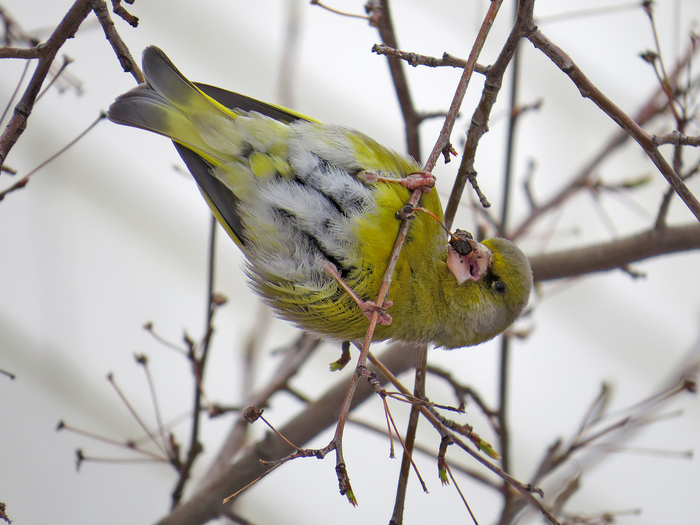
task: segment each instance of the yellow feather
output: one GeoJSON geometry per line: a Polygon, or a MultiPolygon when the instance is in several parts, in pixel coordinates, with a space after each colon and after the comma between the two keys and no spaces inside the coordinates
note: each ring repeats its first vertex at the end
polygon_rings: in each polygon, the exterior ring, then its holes
{"type": "MultiPolygon", "coordinates": [[[[395,214],[408,202],[411,192],[402,184],[391,182],[422,171],[414,160],[393,152],[360,132],[320,123],[293,111],[209,86],[197,87],[186,79],[157,47],[144,51],[144,72],[149,82],[117,98],[108,115],[112,121],[159,133],[174,140],[213,212],[250,261],[247,270],[253,289],[283,317],[308,330],[341,340],[362,340],[367,329],[367,319],[352,297],[327,273],[328,264],[336,265],[345,282],[363,302],[376,299],[401,224],[395,214]],[[366,173],[379,178],[369,183],[366,173]]],[[[448,348],[478,344],[502,332],[518,317],[527,303],[533,280],[527,259],[509,240],[491,239],[459,253],[448,247],[448,237],[436,219],[425,213],[416,212],[395,269],[388,297],[392,322],[376,328],[375,340],[394,339],[431,343],[448,348]]],[[[422,195],[420,205],[442,220],[443,211],[435,189],[422,195]]]]}

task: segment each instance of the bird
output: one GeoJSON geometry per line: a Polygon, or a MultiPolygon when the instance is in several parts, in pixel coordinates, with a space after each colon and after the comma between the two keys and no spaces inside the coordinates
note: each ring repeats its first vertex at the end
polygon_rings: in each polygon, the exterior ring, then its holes
{"type": "Polygon", "coordinates": [[[266,103],[210,85],[190,82],[158,47],[150,46],[143,53],[144,82],[116,98],[106,115],[112,122],[157,133],[172,140],[216,218],[245,255],[244,270],[254,291],[282,318],[325,339],[356,342],[364,340],[372,313],[379,312],[373,341],[389,340],[424,343],[447,349],[477,345],[504,332],[522,313],[528,303],[533,281],[529,260],[515,244],[501,237],[478,242],[462,229],[451,235],[442,224],[443,213],[437,190],[431,191],[435,179],[412,158],[399,154],[358,131],[335,124],[325,124],[290,109],[266,103]],[[408,211],[412,222],[399,257],[385,303],[374,304],[401,224],[401,213],[415,188],[424,190],[416,208],[408,211]]]}

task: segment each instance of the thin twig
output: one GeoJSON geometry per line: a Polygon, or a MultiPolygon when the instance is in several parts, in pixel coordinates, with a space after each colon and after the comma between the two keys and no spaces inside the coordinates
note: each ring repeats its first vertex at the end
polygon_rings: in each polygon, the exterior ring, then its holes
{"type": "MultiPolygon", "coordinates": [[[[392,516],[389,522],[392,525],[399,525],[403,523],[403,515],[406,493],[410,474],[411,460],[416,438],[418,422],[420,414],[417,404],[412,404],[406,434],[405,445],[402,460],[392,516]]],[[[420,345],[417,350],[417,361],[415,365],[416,375],[415,373],[414,396],[418,399],[425,399],[425,390],[427,374],[427,345],[420,345]]]]}
{"type": "Polygon", "coordinates": [[[216,241],[217,219],[212,215],[209,228],[210,232],[208,247],[207,282],[207,290],[205,331],[200,350],[200,355],[192,354],[192,366],[195,373],[195,386],[193,416],[190,439],[189,448],[185,461],[179,467],[179,478],[172,493],[172,504],[173,508],[179,504],[182,497],[185,485],[190,476],[191,470],[197,457],[204,449],[199,440],[199,429],[201,418],[202,392],[202,381],[210,346],[213,329],[212,320],[216,307],[214,290],[215,282],[216,241]]]}
{"type": "MultiPolygon", "coordinates": [[[[521,483],[502,469],[491,463],[487,460],[478,452],[474,450],[457,436],[454,432],[450,432],[450,436],[456,444],[480,463],[497,475],[515,489],[533,506],[540,511],[549,522],[555,525],[559,525],[558,521],[544,507],[540,501],[534,498],[533,492],[540,494],[542,497],[542,491],[531,485],[526,485],[521,483]]],[[[387,368],[382,365],[381,361],[377,359],[370,353],[370,359],[375,366],[378,366],[383,374],[390,379],[391,383],[400,391],[409,396],[410,393],[387,368]]],[[[420,405],[421,412],[429,421],[441,434],[447,430],[441,421],[425,405],[420,405]]]]}
{"type": "Polygon", "coordinates": [[[434,147],[424,167],[424,171],[431,172],[437,162],[440,155],[449,150],[450,138],[460,108],[472,75],[476,67],[478,58],[485,44],[487,36],[495,20],[495,18],[502,4],[502,0],[494,0],[490,3],[489,8],[480,28],[469,56],[452,102],[449,109],[442,129],[434,147]]]}
{"type": "Polygon", "coordinates": [[[25,187],[29,181],[30,177],[57,158],[74,145],[88,133],[101,121],[106,118],[106,114],[102,111],[95,121],[91,124],[75,138],[62,148],[41,163],[16,182],[4,190],[0,191],[0,202],[4,199],[7,194],[25,187]]]}
{"type": "MultiPolygon", "coordinates": [[[[419,163],[421,156],[420,137],[418,127],[422,120],[414,105],[403,66],[401,60],[395,57],[387,55],[388,64],[405,125],[405,129],[407,152],[419,163]]],[[[384,44],[394,49],[399,48],[393,26],[388,0],[370,0],[367,5],[368,11],[375,22],[381,38],[384,44]]]]}
{"type": "Polygon", "coordinates": [[[0,138],[0,169],[4,163],[9,152],[24,131],[42,87],[50,71],[57,54],[67,40],[73,37],[90,12],[94,11],[104,30],[107,37],[119,59],[125,71],[131,71],[138,82],[143,82],[143,76],[124,43],[116,31],[110,17],[107,6],[103,0],[76,0],[47,41],[25,52],[15,49],[10,50],[15,58],[33,59],[38,57],[39,62],[20,101],[15,107],[14,113],[0,138]]]}
{"type": "Polygon", "coordinates": [[[612,270],[623,267],[631,263],[664,254],[700,249],[700,223],[674,227],[653,228],[644,232],[612,241],[575,249],[530,257],[535,282],[572,277],[578,277],[590,273],[612,270]]]}
{"type": "MultiPolygon", "coordinates": [[[[488,208],[490,203],[479,187],[476,180],[477,173],[475,167],[476,152],[480,139],[488,130],[488,124],[494,104],[501,89],[506,69],[513,59],[521,39],[531,27],[526,23],[528,19],[517,15],[532,9],[533,0],[527,0],[517,11],[514,25],[495,63],[488,69],[480,101],[474,111],[467,134],[464,150],[459,169],[447,205],[445,213],[445,223],[447,227],[451,228],[463,194],[467,181],[469,181],[478,197],[482,207],[488,208]]],[[[499,224],[497,229],[502,230],[504,225],[499,224]]],[[[515,118],[511,110],[511,119],[515,118]]]]}
{"type": "MultiPolygon", "coordinates": [[[[591,178],[600,164],[627,143],[631,136],[624,130],[620,129],[604,144],[599,153],[593,156],[564,187],[547,200],[536,207],[511,233],[510,238],[518,239],[531,229],[534,223],[545,214],[555,210],[561,209],[562,204],[583,189],[587,188],[591,178]]],[[[645,125],[665,110],[667,105],[662,88],[658,87],[655,91],[635,114],[633,119],[641,126],[645,125]]],[[[683,58],[678,61],[669,79],[675,83],[680,75],[691,62],[700,47],[691,44],[683,58]]]]}
{"type": "Polygon", "coordinates": [[[592,83],[566,53],[543,34],[540,30],[536,31],[528,36],[533,45],[554,62],[563,72],[569,76],[584,98],[588,98],[631,136],[637,142],[657,168],[666,179],[696,218],[700,221],[700,203],[684,183],[679,174],[675,172],[660,152],[648,133],[628,115],[619,108],[592,83]]]}
{"type": "MultiPolygon", "coordinates": [[[[452,56],[448,53],[444,53],[442,58],[440,58],[409,52],[402,51],[391,47],[385,44],[375,44],[372,49],[374,53],[397,58],[406,62],[413,67],[424,66],[436,68],[443,67],[463,68],[468,64],[466,60],[452,56]]],[[[475,72],[485,75],[489,68],[478,63],[475,67],[475,72]]]]}
{"type": "Polygon", "coordinates": [[[56,430],[58,431],[65,430],[94,440],[112,445],[120,448],[124,448],[135,452],[149,456],[151,459],[163,462],[167,462],[168,458],[137,447],[134,442],[129,441],[123,442],[109,438],[71,426],[63,421],[59,421],[56,430]]]}
{"type": "Polygon", "coordinates": [[[153,443],[167,456],[167,452],[156,438],[147,427],[144,422],[118,386],[115,381],[112,373],[108,374],[107,379],[114,389],[131,414],[153,443]]]}

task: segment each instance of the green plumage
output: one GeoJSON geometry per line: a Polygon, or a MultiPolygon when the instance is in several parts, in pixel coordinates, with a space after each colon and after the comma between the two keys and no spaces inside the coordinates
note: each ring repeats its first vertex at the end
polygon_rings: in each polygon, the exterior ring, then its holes
{"type": "MultiPolygon", "coordinates": [[[[248,258],[247,272],[254,290],[283,317],[305,329],[340,340],[362,340],[367,329],[368,320],[356,302],[328,272],[329,262],[362,301],[375,300],[400,226],[395,214],[410,199],[409,189],[385,179],[403,179],[422,170],[417,163],[386,148],[361,133],[338,126],[322,124],[300,114],[210,86],[194,85],[184,78],[160,50],[151,46],[144,53],[144,70],[148,81],[115,100],[108,117],[117,123],[145,129],[172,138],[214,214],[248,258]],[[363,176],[368,173],[379,178],[369,183],[363,176]]],[[[389,295],[392,323],[377,326],[375,340],[392,339],[431,343],[448,348],[473,345],[494,337],[513,322],[527,303],[533,280],[526,257],[511,243],[501,238],[474,244],[474,252],[460,255],[448,248],[448,238],[440,224],[426,213],[417,212],[396,267],[389,295]]],[[[442,210],[436,190],[424,194],[420,204],[442,220],[442,210]]]]}

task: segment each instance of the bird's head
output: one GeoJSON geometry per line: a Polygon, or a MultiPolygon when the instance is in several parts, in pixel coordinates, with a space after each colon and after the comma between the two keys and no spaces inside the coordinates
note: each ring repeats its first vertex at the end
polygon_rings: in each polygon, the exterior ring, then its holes
{"type": "Polygon", "coordinates": [[[457,329],[457,333],[462,332],[462,340],[443,341],[441,345],[448,348],[478,344],[494,337],[509,327],[522,313],[528,302],[533,283],[532,271],[528,259],[518,247],[507,239],[498,238],[486,240],[480,243],[472,239],[468,233],[458,231],[449,246],[446,263],[457,282],[453,289],[453,299],[465,317],[463,330],[457,329]]]}

